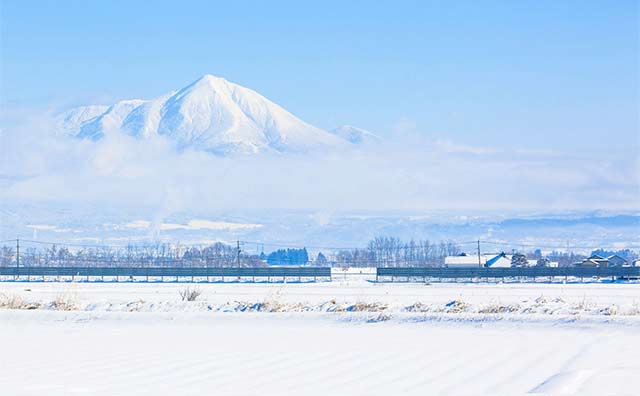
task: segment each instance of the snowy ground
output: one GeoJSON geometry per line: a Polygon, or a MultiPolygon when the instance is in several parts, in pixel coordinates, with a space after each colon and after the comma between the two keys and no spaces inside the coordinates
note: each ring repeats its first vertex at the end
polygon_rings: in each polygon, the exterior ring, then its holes
{"type": "Polygon", "coordinates": [[[0,382],[3,395],[129,394],[156,394],[277,395],[287,394],[378,395],[412,394],[489,395],[636,395],[640,393],[640,284],[519,284],[497,285],[467,284],[378,284],[353,282],[314,284],[197,284],[202,294],[195,302],[181,302],[179,292],[186,284],[1,283],[0,289],[5,307],[8,299],[36,309],[0,309],[0,382]]]}

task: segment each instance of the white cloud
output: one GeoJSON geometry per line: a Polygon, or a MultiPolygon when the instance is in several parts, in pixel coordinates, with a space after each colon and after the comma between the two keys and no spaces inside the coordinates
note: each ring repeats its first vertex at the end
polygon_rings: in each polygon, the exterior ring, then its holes
{"type": "Polygon", "coordinates": [[[48,231],[52,231],[57,230],[57,226],[53,225],[47,225],[41,224],[43,225],[35,224],[30,224],[25,226],[28,228],[30,228],[34,230],[48,231]]]}
{"type": "Polygon", "coordinates": [[[450,140],[436,140],[434,144],[435,148],[445,153],[453,153],[474,154],[479,155],[500,153],[499,149],[488,147],[477,147],[471,146],[455,143],[450,140]]]}
{"type": "Polygon", "coordinates": [[[55,137],[47,126],[51,122],[45,118],[19,128],[3,127],[0,172],[2,187],[0,198],[8,202],[93,202],[116,208],[121,205],[140,206],[154,209],[158,215],[151,223],[177,228],[194,229],[213,229],[230,226],[223,222],[204,220],[211,223],[165,224],[163,220],[176,211],[194,211],[274,208],[299,209],[315,209],[320,213],[354,209],[367,210],[528,210],[637,209],[640,201],[639,160],[595,155],[578,158],[551,151],[510,150],[470,146],[449,140],[429,141],[418,134],[415,125],[405,120],[398,127],[399,133],[383,143],[357,150],[307,155],[284,156],[273,154],[231,158],[221,158],[195,151],[176,152],[171,144],[161,138],[142,141],[114,133],[98,143],[55,137]]]}
{"type": "Polygon", "coordinates": [[[144,220],[135,220],[137,221],[133,221],[126,224],[124,224],[124,228],[135,229],[147,229],[151,227],[152,223],[152,222],[144,220]]]}
{"type": "MultiPolygon", "coordinates": [[[[261,228],[262,224],[251,224],[235,223],[219,221],[214,221],[198,219],[188,221],[186,224],[166,223],[161,223],[157,228],[162,231],[179,230],[249,230],[261,228]]],[[[141,220],[135,220],[137,221],[130,222],[124,225],[125,228],[136,229],[149,229],[155,226],[151,221],[141,220]]]]}

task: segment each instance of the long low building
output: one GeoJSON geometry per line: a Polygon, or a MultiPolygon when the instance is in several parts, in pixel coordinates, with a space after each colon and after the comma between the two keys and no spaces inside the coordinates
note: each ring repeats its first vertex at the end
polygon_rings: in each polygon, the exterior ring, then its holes
{"type": "Polygon", "coordinates": [[[445,257],[445,267],[450,268],[475,268],[484,267],[487,261],[486,258],[482,254],[480,257],[463,253],[459,255],[455,256],[449,256],[445,257]]]}
{"type": "Polygon", "coordinates": [[[480,256],[476,255],[468,255],[465,253],[455,256],[449,256],[445,257],[445,267],[450,268],[476,268],[480,267],[493,268],[506,268],[511,267],[511,256],[501,253],[481,254],[480,256]]]}

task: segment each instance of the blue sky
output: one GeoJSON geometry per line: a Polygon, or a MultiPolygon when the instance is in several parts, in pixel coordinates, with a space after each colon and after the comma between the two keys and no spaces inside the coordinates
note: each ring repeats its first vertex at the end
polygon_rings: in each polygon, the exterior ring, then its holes
{"type": "Polygon", "coordinates": [[[403,126],[428,136],[481,146],[520,147],[594,153],[603,150],[624,155],[637,155],[639,146],[639,62],[638,1],[567,1],[345,2],[337,1],[309,2],[113,1],[106,2],[2,1],[1,104],[7,108],[107,103],[126,98],[150,98],[183,86],[205,73],[218,75],[258,91],[314,125],[329,128],[348,123],[390,136],[403,126]]]}

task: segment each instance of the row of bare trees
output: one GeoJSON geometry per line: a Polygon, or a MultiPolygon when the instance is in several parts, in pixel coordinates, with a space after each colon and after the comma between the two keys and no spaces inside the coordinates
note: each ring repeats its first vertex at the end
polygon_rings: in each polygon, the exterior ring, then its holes
{"type": "MultiPolygon", "coordinates": [[[[276,254],[269,261],[266,254],[251,254],[245,251],[238,252],[237,246],[218,242],[207,246],[187,246],[179,244],[156,243],[151,245],[118,247],[85,247],[75,248],[67,246],[51,245],[22,246],[20,250],[19,265],[23,267],[29,266],[90,267],[236,267],[258,267],[270,265],[292,265],[291,261],[279,262],[276,254]]],[[[439,267],[443,265],[445,257],[461,254],[460,246],[451,241],[433,242],[426,240],[411,240],[406,242],[394,237],[375,237],[363,248],[326,250],[309,257],[308,265],[350,267],[439,267]]],[[[553,252],[544,256],[545,259],[559,262],[560,266],[570,265],[583,259],[585,256],[573,253],[553,252]]],[[[0,266],[18,266],[15,246],[0,246],[0,266]]],[[[541,259],[544,257],[538,249],[525,255],[531,259],[541,259]]],[[[305,263],[296,261],[296,265],[305,265],[305,263]]]]}
{"type": "Polygon", "coordinates": [[[399,238],[391,237],[376,237],[368,243],[367,247],[362,249],[340,250],[335,256],[333,262],[336,266],[365,267],[438,267],[443,265],[445,256],[456,255],[461,252],[460,248],[452,241],[433,243],[428,240],[403,242],[399,238]]]}
{"type": "MultiPolygon", "coordinates": [[[[257,255],[239,254],[236,247],[221,243],[215,243],[204,247],[185,246],[178,244],[157,244],[146,246],[127,246],[123,248],[103,247],[74,249],[64,246],[51,245],[43,248],[29,247],[20,248],[19,266],[79,267],[234,267],[238,266],[247,267],[265,266],[266,265],[257,255]]],[[[16,247],[3,246],[0,250],[0,266],[18,266],[16,247]]]]}
{"type": "MultiPolygon", "coordinates": [[[[82,267],[87,266],[122,267],[249,267],[267,266],[265,256],[243,252],[239,254],[236,246],[221,243],[217,243],[207,246],[186,246],[178,244],[158,244],[139,246],[130,245],[125,247],[91,247],[71,248],[67,246],[52,245],[43,247],[25,246],[20,249],[20,266],[82,267]]],[[[461,249],[453,242],[432,243],[428,240],[404,242],[395,237],[375,237],[365,248],[319,252],[315,260],[311,259],[310,265],[330,266],[438,266],[442,265],[445,256],[458,254],[461,249]]],[[[0,266],[17,266],[16,247],[4,246],[0,250],[0,266]]],[[[275,265],[287,265],[292,263],[272,261],[268,263],[275,265]]]]}

